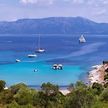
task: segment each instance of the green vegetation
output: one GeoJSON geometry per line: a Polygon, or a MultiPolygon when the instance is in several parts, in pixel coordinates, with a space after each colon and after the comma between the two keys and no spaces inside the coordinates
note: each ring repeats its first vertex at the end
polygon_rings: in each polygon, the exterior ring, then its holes
{"type": "Polygon", "coordinates": [[[100,95],[102,93],[103,89],[104,89],[102,85],[97,83],[93,83],[92,88],[93,90],[94,88],[95,94],[100,95]]]}
{"type": "Polygon", "coordinates": [[[104,84],[105,82],[104,87],[107,88],[108,86],[108,72],[105,72],[104,79],[104,84]]]}
{"type": "Polygon", "coordinates": [[[95,83],[91,86],[86,86],[83,82],[79,81],[75,84],[70,84],[68,88],[70,91],[70,93],[66,95],[64,95],[60,92],[59,91],[59,87],[50,83],[43,83],[41,87],[41,90],[38,91],[34,89],[30,88],[26,85],[22,83],[15,85],[12,86],[5,90],[4,88],[6,83],[5,82],[5,81],[0,80],[0,108],[108,108],[108,88],[107,86],[96,83],[95,83]]]}
{"type": "Polygon", "coordinates": [[[5,84],[6,84],[5,81],[1,80],[0,81],[0,92],[4,90],[5,84]]]}
{"type": "Polygon", "coordinates": [[[108,80],[108,75],[107,73],[104,77],[104,80],[108,80]]]}

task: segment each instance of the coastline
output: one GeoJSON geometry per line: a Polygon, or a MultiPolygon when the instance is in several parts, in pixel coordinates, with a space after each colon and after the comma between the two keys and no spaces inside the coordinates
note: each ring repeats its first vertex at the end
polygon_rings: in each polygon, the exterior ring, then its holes
{"type": "MultiPolygon", "coordinates": [[[[104,78],[105,74],[105,70],[108,68],[108,64],[99,64],[101,65],[96,65],[91,67],[91,71],[89,71],[88,79],[89,81],[89,85],[91,85],[96,82],[97,83],[104,84],[105,83],[104,78]]],[[[66,86],[67,85],[63,86],[60,86],[59,91],[60,92],[64,95],[66,95],[70,93],[70,91],[68,89],[68,85],[66,86]]],[[[37,90],[40,90],[41,89],[39,85],[35,86],[37,85],[33,86],[34,85],[28,85],[28,86],[37,90]]],[[[9,89],[7,87],[3,89],[9,89]]]]}
{"type": "Polygon", "coordinates": [[[102,64],[98,65],[92,66],[92,70],[89,72],[89,76],[87,77],[89,77],[89,81],[91,85],[96,82],[97,83],[104,84],[105,80],[104,82],[105,70],[107,67],[108,69],[108,65],[106,64],[102,64]]]}
{"type": "Polygon", "coordinates": [[[67,89],[59,89],[60,92],[64,95],[66,95],[70,93],[71,92],[67,89]]]}
{"type": "MultiPolygon", "coordinates": [[[[67,88],[70,86],[66,85],[68,86],[64,85],[66,86],[60,86],[59,91],[60,92],[64,95],[66,95],[70,93],[69,89],[67,88]]],[[[30,85],[28,86],[30,87],[37,90],[41,90],[41,88],[38,84],[38,86],[34,86],[30,85]]]]}

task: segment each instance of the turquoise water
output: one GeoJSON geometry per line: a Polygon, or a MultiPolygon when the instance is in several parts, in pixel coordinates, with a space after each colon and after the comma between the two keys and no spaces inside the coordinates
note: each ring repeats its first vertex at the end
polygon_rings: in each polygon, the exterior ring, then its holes
{"type": "Polygon", "coordinates": [[[50,82],[55,83],[61,85],[65,85],[71,83],[69,82],[74,82],[79,79],[78,78],[79,74],[83,72],[84,71],[81,71],[80,67],[76,66],[67,66],[62,69],[64,70],[60,70],[56,71],[51,69],[51,65],[46,65],[43,63],[19,63],[15,64],[5,65],[1,67],[0,68],[1,72],[0,73],[0,79],[4,79],[10,84],[21,82],[25,82],[26,84],[33,85],[38,85],[43,83],[44,82],[50,82]],[[33,71],[37,66],[38,72],[35,72],[33,71]]]}
{"type": "Polygon", "coordinates": [[[40,85],[45,82],[49,82],[60,85],[67,85],[71,83],[75,83],[77,80],[81,80],[86,81],[87,79],[87,74],[88,72],[91,68],[91,66],[97,64],[102,63],[102,61],[107,59],[108,57],[108,53],[107,55],[108,50],[107,47],[108,37],[106,36],[98,36],[94,35],[90,36],[86,36],[87,42],[88,43],[83,44],[79,44],[78,41],[79,36],[42,36],[41,39],[41,46],[45,48],[46,52],[42,54],[37,53],[37,57],[35,58],[28,58],[27,55],[33,53],[34,53],[35,50],[37,46],[37,42],[38,38],[37,36],[30,36],[26,37],[22,35],[23,36],[12,36],[8,35],[10,36],[1,36],[0,39],[0,79],[7,81],[7,85],[10,85],[18,83],[23,82],[29,85],[40,85]],[[59,63],[63,64],[63,70],[53,70],[51,66],[55,63],[59,63]],[[15,60],[17,58],[19,59],[23,62],[16,63],[15,60]],[[34,73],[34,69],[38,69],[38,71],[34,73]]]}

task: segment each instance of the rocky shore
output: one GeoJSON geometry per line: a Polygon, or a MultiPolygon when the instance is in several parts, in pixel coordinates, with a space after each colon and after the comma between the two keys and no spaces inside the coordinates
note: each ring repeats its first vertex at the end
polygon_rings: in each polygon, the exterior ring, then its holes
{"type": "Polygon", "coordinates": [[[105,70],[108,68],[108,64],[100,64],[102,65],[98,65],[92,66],[92,70],[89,72],[89,80],[92,85],[94,82],[102,84],[104,83],[105,70]]]}

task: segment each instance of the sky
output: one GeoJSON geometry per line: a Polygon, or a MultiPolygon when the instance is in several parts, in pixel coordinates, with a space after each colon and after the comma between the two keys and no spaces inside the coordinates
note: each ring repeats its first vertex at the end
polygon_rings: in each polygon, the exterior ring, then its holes
{"type": "Polygon", "coordinates": [[[108,24],[108,11],[107,13],[108,7],[108,0],[0,0],[0,21],[13,21],[18,19],[27,18],[36,18],[53,17],[75,17],[79,16],[90,19],[91,20],[98,22],[107,22],[108,24]]]}

